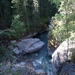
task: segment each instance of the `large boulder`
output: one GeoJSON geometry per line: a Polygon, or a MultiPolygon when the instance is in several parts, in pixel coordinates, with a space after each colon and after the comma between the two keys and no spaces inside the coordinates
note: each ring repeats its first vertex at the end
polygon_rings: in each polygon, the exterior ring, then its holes
{"type": "Polygon", "coordinates": [[[40,39],[36,38],[26,38],[28,39],[24,39],[17,43],[16,46],[13,51],[15,51],[13,52],[17,54],[22,53],[24,54],[34,52],[40,50],[44,45],[44,41],[43,43],[40,39]]]}
{"type": "Polygon", "coordinates": [[[54,65],[56,69],[57,69],[63,65],[69,58],[70,60],[69,56],[72,56],[72,54],[71,50],[75,48],[75,43],[74,39],[72,40],[71,41],[72,37],[70,37],[70,38],[65,40],[65,41],[60,44],[60,45],[55,51],[52,55],[52,62],[54,65]]]}

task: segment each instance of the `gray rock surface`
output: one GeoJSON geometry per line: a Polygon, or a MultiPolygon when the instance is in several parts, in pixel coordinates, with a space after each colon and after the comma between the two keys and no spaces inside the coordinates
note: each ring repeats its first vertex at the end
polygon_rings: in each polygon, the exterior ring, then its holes
{"type": "Polygon", "coordinates": [[[40,50],[44,45],[44,41],[43,43],[40,39],[36,38],[27,38],[29,39],[24,39],[17,43],[16,46],[13,51],[14,51],[14,53],[18,54],[23,53],[24,54],[34,52],[40,50]]]}
{"type": "Polygon", "coordinates": [[[13,53],[19,54],[20,52],[20,51],[17,47],[16,48],[15,47],[13,51],[15,52],[13,53]]]}
{"type": "Polygon", "coordinates": [[[18,70],[19,70],[27,65],[26,64],[25,62],[19,62],[21,63],[13,64],[11,70],[15,72],[18,70]]]}
{"type": "Polygon", "coordinates": [[[38,69],[34,70],[34,68],[32,64],[32,62],[28,62],[31,60],[27,60],[26,62],[23,61],[15,64],[5,65],[0,66],[0,75],[19,75],[17,74],[24,75],[47,75],[44,71],[43,69],[38,69]]]}
{"type": "Polygon", "coordinates": [[[60,71],[60,75],[75,75],[75,64],[71,62],[70,63],[66,63],[62,68],[61,73],[60,71]]]}
{"type": "Polygon", "coordinates": [[[55,51],[52,55],[52,61],[54,65],[57,69],[63,65],[68,59],[68,54],[72,54],[70,50],[70,49],[74,49],[75,47],[75,41],[70,39],[72,39],[70,36],[70,38],[65,40],[65,41],[60,44],[60,45],[55,51]],[[67,49],[68,49],[68,50],[67,51],[67,49]]]}
{"type": "Polygon", "coordinates": [[[45,74],[45,72],[41,69],[36,69],[38,70],[33,70],[38,74],[45,74]]]}
{"type": "MultiPolygon", "coordinates": [[[[71,51],[74,49],[75,49],[75,39],[72,40],[73,37],[69,37],[71,38],[67,39],[60,44],[60,46],[56,49],[52,55],[51,65],[52,64],[53,65],[52,69],[52,73],[55,75],[56,75],[57,70],[65,64],[67,60],[71,60],[73,58],[71,56],[73,55],[71,51]]],[[[65,74],[60,74],[63,75],[65,74]]],[[[71,73],[70,75],[72,75],[71,73]]],[[[75,75],[74,73],[73,75],[75,75]]],[[[68,68],[69,70],[69,67],[68,68]]],[[[67,75],[67,74],[66,73],[66,75],[67,75]]]]}
{"type": "Polygon", "coordinates": [[[0,67],[0,75],[2,75],[6,70],[10,69],[10,65],[4,66],[5,65],[1,66],[0,67]]]}

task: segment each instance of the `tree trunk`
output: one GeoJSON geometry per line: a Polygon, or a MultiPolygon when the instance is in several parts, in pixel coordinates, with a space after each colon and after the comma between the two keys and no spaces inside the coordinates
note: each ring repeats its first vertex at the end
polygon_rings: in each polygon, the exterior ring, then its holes
{"type": "Polygon", "coordinates": [[[39,0],[33,0],[33,9],[34,7],[33,14],[33,21],[35,29],[35,31],[38,31],[38,28],[40,24],[39,21],[40,23],[39,18],[39,11],[38,6],[39,8],[38,1],[39,0]]]}

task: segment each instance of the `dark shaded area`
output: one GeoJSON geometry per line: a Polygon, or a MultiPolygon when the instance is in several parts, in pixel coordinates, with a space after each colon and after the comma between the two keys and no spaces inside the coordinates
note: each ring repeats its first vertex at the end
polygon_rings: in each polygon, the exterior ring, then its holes
{"type": "Polygon", "coordinates": [[[11,11],[11,0],[0,0],[0,29],[2,30],[8,28],[10,28],[11,24],[11,14],[12,16],[11,11]]]}
{"type": "MultiPolygon", "coordinates": [[[[19,10],[20,11],[21,14],[24,14],[25,15],[25,11],[24,11],[24,8],[22,7],[23,5],[22,6],[20,5],[20,8],[18,9],[17,7],[14,7],[14,4],[11,3],[12,0],[0,0],[0,28],[2,30],[6,29],[11,27],[12,20],[11,19],[12,19],[12,16],[14,11],[16,14],[20,12],[17,11],[17,13],[15,12],[15,10],[19,10]],[[12,5],[13,9],[11,8],[12,5]]],[[[39,16],[40,16],[40,18],[43,20],[45,17],[46,21],[44,21],[46,25],[46,24],[49,25],[50,24],[50,20],[52,16],[54,16],[58,9],[56,4],[49,1],[49,0],[43,0],[43,3],[42,0],[39,0],[38,3],[39,3],[39,16]]],[[[29,17],[29,21],[31,25],[33,23],[33,20],[32,20],[34,15],[33,13],[34,7],[33,7],[33,1],[32,0],[29,0],[27,1],[27,5],[26,7],[29,15],[28,17],[29,17]]],[[[21,16],[23,18],[24,16],[21,16]]],[[[22,1],[21,1],[22,2],[22,1]]],[[[37,17],[37,16],[36,16],[37,17]]],[[[25,19],[25,18],[24,19],[25,19]]]]}
{"type": "MultiPolygon", "coordinates": [[[[56,4],[51,2],[48,0],[43,0],[43,3],[42,0],[39,0],[39,7],[40,5],[39,9],[40,13],[40,17],[50,18],[51,20],[51,17],[55,15],[55,14],[58,10],[57,5],[56,4]]],[[[49,24],[49,20],[48,19],[46,23],[49,24]]]]}

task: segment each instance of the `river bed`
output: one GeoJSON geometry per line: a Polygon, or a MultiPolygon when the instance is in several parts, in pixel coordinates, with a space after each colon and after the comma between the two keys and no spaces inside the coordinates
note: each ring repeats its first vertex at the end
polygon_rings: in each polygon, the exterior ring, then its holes
{"type": "Polygon", "coordinates": [[[47,43],[48,39],[47,38],[47,32],[44,32],[44,33],[40,35],[37,35],[33,38],[38,38],[45,43],[45,46],[40,50],[36,52],[27,54],[28,55],[24,55],[26,61],[27,60],[31,60],[30,63],[32,63],[34,68],[34,70],[42,69],[43,71],[47,73],[47,75],[51,75],[50,72],[51,66],[49,62],[49,61],[51,58],[52,57],[48,56],[47,43]]]}

